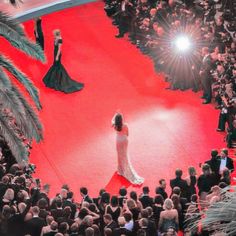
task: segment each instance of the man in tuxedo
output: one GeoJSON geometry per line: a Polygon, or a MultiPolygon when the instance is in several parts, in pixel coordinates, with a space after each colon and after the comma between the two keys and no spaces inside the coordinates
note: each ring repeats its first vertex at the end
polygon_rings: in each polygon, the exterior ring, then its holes
{"type": "Polygon", "coordinates": [[[182,197],[186,198],[187,196],[187,192],[189,191],[187,191],[189,187],[186,181],[182,179],[182,175],[183,173],[181,169],[176,169],[175,173],[176,177],[175,179],[170,180],[170,185],[172,189],[172,193],[171,196],[173,193],[173,188],[177,186],[178,187],[180,188],[181,192],[181,197],[182,197]]]}
{"type": "Polygon", "coordinates": [[[211,152],[211,159],[205,162],[206,165],[207,163],[210,167],[212,171],[212,173],[214,173],[217,179],[217,182],[219,182],[220,178],[219,170],[220,162],[220,157],[218,155],[218,151],[214,149],[211,152]]]}
{"type": "Polygon", "coordinates": [[[93,203],[93,200],[89,197],[87,188],[85,187],[81,187],[80,189],[80,193],[82,197],[83,198],[81,203],[85,202],[92,203],[93,203]]]}
{"type": "Polygon", "coordinates": [[[69,206],[71,209],[71,214],[70,218],[73,219],[74,219],[76,211],[76,209],[77,209],[75,204],[73,202],[73,191],[72,193],[71,191],[67,193],[67,198],[63,203],[63,209],[67,206],[69,206]]]}
{"type": "Polygon", "coordinates": [[[120,236],[122,235],[127,236],[131,236],[131,232],[125,228],[125,226],[126,222],[124,217],[119,217],[118,220],[119,228],[116,228],[114,231],[114,236],[120,236]]]}
{"type": "Polygon", "coordinates": [[[123,0],[120,5],[120,7],[117,13],[118,17],[118,22],[119,34],[115,36],[118,38],[122,38],[127,31],[128,33],[129,26],[129,22],[130,24],[133,14],[133,4],[128,1],[130,0],[123,0]]]}
{"type": "Polygon", "coordinates": [[[149,195],[149,193],[150,191],[148,186],[146,186],[142,188],[143,192],[143,193],[139,199],[142,204],[142,205],[144,209],[149,206],[152,206],[153,204],[153,200],[149,195]]]}
{"type": "Polygon", "coordinates": [[[116,222],[114,221],[113,220],[111,215],[109,214],[105,214],[103,217],[103,219],[105,224],[105,228],[104,229],[108,228],[112,230],[112,233],[117,227],[118,229],[118,226],[116,222]]]}
{"type": "Polygon", "coordinates": [[[155,193],[158,194],[159,194],[163,197],[164,201],[167,197],[168,199],[168,196],[165,190],[166,188],[166,183],[165,179],[160,179],[159,181],[159,185],[156,189],[155,193]]]}
{"type": "Polygon", "coordinates": [[[212,87],[211,89],[212,81],[211,74],[210,72],[212,68],[212,61],[211,56],[207,47],[203,47],[202,50],[202,55],[203,57],[200,72],[200,78],[203,89],[203,94],[202,98],[206,100],[202,103],[204,104],[207,104],[211,102],[212,96],[212,87]]]}
{"type": "Polygon", "coordinates": [[[229,157],[228,156],[228,150],[226,149],[222,149],[221,152],[220,159],[220,163],[219,167],[218,172],[220,175],[222,174],[224,169],[227,168],[228,168],[231,173],[234,171],[234,165],[233,160],[229,157]]]}
{"type": "Polygon", "coordinates": [[[55,203],[55,207],[57,208],[51,210],[51,213],[55,220],[55,221],[59,220],[57,219],[63,217],[64,213],[62,206],[62,200],[59,198],[57,198],[55,203]]]}
{"type": "Polygon", "coordinates": [[[47,225],[46,224],[45,221],[41,218],[39,216],[39,208],[36,206],[35,205],[32,209],[32,213],[33,215],[32,219],[28,220],[26,223],[26,233],[33,236],[40,236],[42,228],[47,225]]]}

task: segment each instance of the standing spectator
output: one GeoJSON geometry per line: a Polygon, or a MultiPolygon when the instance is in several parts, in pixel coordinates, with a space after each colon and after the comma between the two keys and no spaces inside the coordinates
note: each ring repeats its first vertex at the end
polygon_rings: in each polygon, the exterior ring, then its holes
{"type": "Polygon", "coordinates": [[[32,215],[33,215],[32,219],[28,220],[26,223],[26,233],[35,236],[40,236],[42,228],[45,226],[46,226],[45,221],[41,218],[39,216],[39,208],[36,206],[35,205],[32,209],[32,215]]]}
{"type": "Polygon", "coordinates": [[[156,195],[157,194],[163,195],[161,196],[165,199],[164,200],[168,198],[168,196],[165,190],[166,188],[166,183],[165,179],[160,179],[159,182],[159,186],[157,187],[155,193],[156,191],[156,195]]]}
{"type": "Polygon", "coordinates": [[[228,151],[227,149],[223,149],[221,150],[220,159],[220,163],[219,167],[218,172],[220,175],[222,174],[224,169],[225,169],[226,166],[230,172],[233,172],[234,170],[234,165],[233,160],[229,157],[228,156],[228,151]]]}
{"type": "Polygon", "coordinates": [[[203,89],[203,94],[202,98],[206,100],[202,103],[204,104],[207,104],[211,102],[212,97],[211,84],[212,84],[210,70],[211,72],[212,67],[212,63],[211,58],[209,51],[210,50],[206,47],[202,48],[202,57],[203,55],[202,63],[200,71],[200,76],[201,82],[203,89]]]}
{"type": "Polygon", "coordinates": [[[105,214],[109,214],[111,215],[113,220],[116,222],[118,222],[118,218],[121,214],[121,209],[118,204],[118,197],[116,196],[112,196],[110,204],[108,204],[105,210],[105,214]]]}
{"type": "Polygon", "coordinates": [[[175,173],[176,177],[175,179],[170,180],[170,185],[172,189],[172,194],[173,192],[173,188],[177,186],[178,187],[180,188],[181,192],[181,197],[187,198],[187,194],[189,186],[187,184],[186,180],[184,180],[182,179],[182,175],[183,173],[181,169],[176,169],[175,173]]]}
{"type": "Polygon", "coordinates": [[[149,193],[150,191],[148,186],[146,186],[142,188],[143,192],[140,198],[139,199],[142,204],[142,205],[144,209],[149,206],[152,206],[153,202],[153,200],[149,195],[149,193]]]}
{"type": "Polygon", "coordinates": [[[197,180],[196,171],[194,167],[189,167],[188,170],[189,176],[186,177],[186,180],[189,187],[188,189],[187,196],[188,201],[190,201],[192,195],[195,194],[196,194],[196,186],[197,180]]]}
{"type": "Polygon", "coordinates": [[[204,202],[206,199],[207,194],[208,194],[211,189],[216,183],[217,182],[214,174],[211,173],[211,170],[209,165],[208,164],[204,164],[202,167],[202,175],[200,175],[198,179],[197,184],[199,191],[199,195],[201,203],[201,207],[204,208],[205,206],[204,202]]]}
{"type": "Polygon", "coordinates": [[[173,203],[171,199],[167,198],[164,203],[164,207],[163,205],[164,211],[161,212],[160,217],[159,226],[159,230],[161,233],[165,233],[169,230],[167,229],[173,228],[175,231],[176,233],[178,230],[179,221],[178,217],[178,213],[176,209],[174,209],[174,207],[173,203]]]}
{"type": "Polygon", "coordinates": [[[93,202],[91,198],[89,197],[87,188],[83,187],[80,188],[80,193],[83,199],[82,200],[81,204],[84,202],[92,203],[93,202]]]}

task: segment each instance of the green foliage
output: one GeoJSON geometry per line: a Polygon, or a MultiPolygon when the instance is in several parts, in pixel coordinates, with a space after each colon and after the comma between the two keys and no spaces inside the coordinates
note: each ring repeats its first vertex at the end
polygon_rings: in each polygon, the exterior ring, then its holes
{"type": "MultiPolygon", "coordinates": [[[[29,143],[34,139],[38,142],[43,139],[42,132],[43,129],[38,117],[33,108],[15,85],[10,79],[4,71],[5,70],[9,72],[13,77],[21,83],[29,94],[38,109],[41,109],[38,90],[37,89],[26,75],[17,68],[11,60],[4,56],[0,53],[0,134],[7,143],[18,163],[28,160],[28,150],[23,140],[23,139],[27,139],[29,143]]],[[[0,35],[8,41],[11,45],[27,54],[28,55],[43,62],[45,61],[45,57],[41,47],[27,38],[22,27],[16,21],[0,11],[0,35]]]]}

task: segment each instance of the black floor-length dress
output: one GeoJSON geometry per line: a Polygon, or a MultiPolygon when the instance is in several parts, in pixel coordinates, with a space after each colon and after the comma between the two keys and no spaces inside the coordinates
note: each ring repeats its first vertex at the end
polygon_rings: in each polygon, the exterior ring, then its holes
{"type": "Polygon", "coordinates": [[[58,52],[59,46],[59,44],[62,44],[62,39],[58,39],[60,40],[55,40],[54,47],[54,62],[53,64],[43,79],[44,84],[48,87],[66,93],[71,93],[82,90],[84,86],[84,84],[83,84],[71,79],[69,75],[62,64],[61,63],[61,52],[58,59],[56,62],[56,57],[58,52]]]}

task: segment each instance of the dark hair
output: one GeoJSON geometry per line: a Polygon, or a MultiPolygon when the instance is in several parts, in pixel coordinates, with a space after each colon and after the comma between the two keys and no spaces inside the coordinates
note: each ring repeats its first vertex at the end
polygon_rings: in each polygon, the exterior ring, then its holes
{"type": "Polygon", "coordinates": [[[128,212],[125,212],[123,215],[125,219],[126,222],[128,222],[132,220],[132,214],[128,212]]]}
{"type": "Polygon", "coordinates": [[[61,222],[58,228],[58,232],[63,233],[61,234],[65,234],[67,231],[67,223],[66,222],[62,222],[62,224],[61,222]]]}
{"type": "Polygon", "coordinates": [[[122,130],[123,124],[123,119],[121,114],[119,113],[117,113],[115,117],[115,121],[114,124],[115,130],[120,131],[122,130]]]}
{"type": "Polygon", "coordinates": [[[131,191],[130,194],[130,198],[134,200],[136,202],[138,198],[137,195],[138,194],[134,191],[131,191]]]}
{"type": "Polygon", "coordinates": [[[88,193],[88,191],[86,187],[81,187],[80,190],[81,193],[85,195],[89,194],[88,193]]]}
{"type": "Polygon", "coordinates": [[[180,195],[181,191],[180,187],[176,186],[175,186],[172,191],[174,195],[175,194],[180,195]]]}
{"type": "Polygon", "coordinates": [[[148,218],[149,216],[148,211],[146,209],[142,209],[141,212],[141,218],[148,218]]]}
{"type": "Polygon", "coordinates": [[[215,149],[214,148],[211,152],[211,156],[214,157],[216,157],[218,155],[218,151],[215,149]]]}
{"type": "Polygon", "coordinates": [[[159,182],[159,184],[162,184],[163,181],[165,181],[165,179],[160,179],[159,182]]]}
{"type": "Polygon", "coordinates": [[[226,155],[228,155],[228,150],[224,148],[223,150],[222,148],[222,152],[226,155]]]}
{"type": "Polygon", "coordinates": [[[67,193],[67,198],[71,199],[73,196],[73,191],[72,193],[71,191],[67,193]]]}
{"type": "Polygon", "coordinates": [[[181,177],[183,173],[181,169],[176,169],[175,174],[177,178],[181,178],[181,177]]]}
{"type": "Polygon", "coordinates": [[[155,196],[154,202],[155,204],[159,204],[163,205],[164,201],[164,199],[162,195],[158,194],[155,196]]]}
{"type": "Polygon", "coordinates": [[[104,192],[101,196],[100,204],[101,203],[107,203],[107,205],[110,201],[110,194],[106,192],[104,192]]]}
{"type": "Polygon", "coordinates": [[[112,196],[111,199],[111,206],[114,207],[118,206],[118,197],[116,196],[112,196]]]}
{"type": "Polygon", "coordinates": [[[96,212],[96,204],[95,203],[91,203],[91,205],[90,203],[88,209],[92,212],[96,212]]]}
{"type": "Polygon", "coordinates": [[[144,188],[142,189],[144,194],[148,194],[150,191],[148,186],[144,186],[146,187],[142,187],[144,188]]]}
{"type": "Polygon", "coordinates": [[[57,198],[55,203],[58,208],[62,207],[62,201],[59,197],[58,200],[57,198]]]}
{"type": "Polygon", "coordinates": [[[100,189],[99,194],[99,196],[101,196],[107,191],[104,189],[100,189]]]}
{"type": "Polygon", "coordinates": [[[119,191],[119,194],[124,197],[125,196],[127,195],[127,189],[125,187],[121,187],[119,191]]]}
{"type": "Polygon", "coordinates": [[[84,219],[84,217],[88,215],[88,210],[86,208],[82,208],[79,212],[78,216],[80,219],[84,219]]]}

